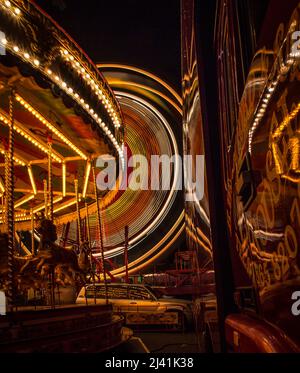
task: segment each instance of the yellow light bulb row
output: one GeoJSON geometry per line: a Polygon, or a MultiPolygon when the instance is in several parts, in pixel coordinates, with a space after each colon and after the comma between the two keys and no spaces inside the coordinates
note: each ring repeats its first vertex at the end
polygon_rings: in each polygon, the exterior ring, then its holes
{"type": "Polygon", "coordinates": [[[0,40],[0,43],[6,47],[6,48],[19,56],[23,59],[32,64],[33,66],[38,67],[40,66],[40,62],[36,57],[32,56],[26,51],[21,50],[21,49],[19,46],[9,42],[8,41],[5,37],[0,40]]]}
{"type": "Polygon", "coordinates": [[[20,16],[21,12],[19,8],[15,7],[13,7],[10,1],[6,0],[4,2],[3,0],[1,5],[5,7],[7,10],[11,11],[14,16],[20,16]]]}
{"type": "MultiPolygon", "coordinates": [[[[300,57],[298,54],[291,53],[293,52],[289,53],[285,62],[281,63],[279,58],[281,57],[281,53],[278,53],[278,57],[276,59],[274,63],[274,68],[280,63],[280,68],[276,78],[271,82],[268,81],[265,88],[262,96],[256,111],[254,115],[253,125],[249,131],[248,138],[248,150],[250,154],[252,150],[252,141],[254,133],[262,119],[265,113],[269,103],[272,97],[281,78],[286,75],[294,64],[295,60],[299,61],[298,57],[300,57]]],[[[281,50],[286,41],[287,41],[287,37],[282,45],[281,50]]]]}
{"type": "Polygon", "coordinates": [[[87,156],[78,148],[67,138],[53,125],[49,122],[36,110],[18,94],[16,94],[16,100],[27,110],[43,124],[65,143],[75,152],[84,159],[86,160],[87,156]]]}
{"type": "MultiPolygon", "coordinates": [[[[35,139],[30,135],[27,133],[15,123],[14,122],[14,127],[15,131],[21,135],[30,142],[46,154],[48,154],[48,148],[35,139]]],[[[4,122],[7,125],[9,125],[9,120],[4,116],[0,114],[0,121],[4,122]]],[[[51,155],[53,159],[59,163],[63,162],[62,161],[61,159],[52,152],[51,155]]]]}
{"type": "Polygon", "coordinates": [[[123,152],[116,139],[112,133],[102,120],[100,118],[98,114],[86,103],[82,97],[70,87],[57,75],[56,75],[49,69],[46,70],[46,71],[49,77],[50,77],[64,90],[80,105],[82,106],[84,110],[88,112],[104,131],[114,145],[118,152],[121,158],[123,157],[123,152]]]}
{"type": "Polygon", "coordinates": [[[91,87],[104,106],[112,120],[116,128],[119,128],[121,125],[119,118],[116,111],[114,109],[112,104],[109,99],[94,80],[90,73],[88,73],[78,60],[76,60],[72,54],[70,54],[68,50],[62,49],[61,51],[62,55],[67,61],[71,61],[73,67],[78,73],[91,87]]]}
{"type": "MultiPolygon", "coordinates": [[[[16,163],[22,166],[25,166],[26,165],[23,161],[19,159],[15,156],[13,158],[16,163]]],[[[0,149],[0,153],[4,155],[5,155],[6,152],[4,151],[6,150],[0,149]]]]}

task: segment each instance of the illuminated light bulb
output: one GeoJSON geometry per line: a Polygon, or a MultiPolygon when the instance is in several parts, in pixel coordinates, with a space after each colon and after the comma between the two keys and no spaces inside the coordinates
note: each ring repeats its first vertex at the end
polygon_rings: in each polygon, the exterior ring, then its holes
{"type": "Polygon", "coordinates": [[[74,95],[77,99],[79,97],[78,93],[75,93],[76,94],[74,95]]]}
{"type": "Polygon", "coordinates": [[[30,57],[30,55],[28,53],[24,53],[24,57],[27,59],[31,58],[30,57]]]}
{"type": "Polygon", "coordinates": [[[12,6],[11,5],[10,1],[6,0],[5,3],[6,6],[8,7],[12,6]]]}
{"type": "Polygon", "coordinates": [[[17,52],[19,51],[19,47],[18,46],[14,46],[13,49],[16,53],[17,52]]]}
{"type": "Polygon", "coordinates": [[[69,52],[65,49],[63,52],[65,55],[68,55],[69,52]]]}
{"type": "Polygon", "coordinates": [[[40,62],[38,61],[40,60],[34,59],[34,61],[33,61],[36,66],[39,66],[40,62]]]}
{"type": "Polygon", "coordinates": [[[70,93],[73,93],[73,90],[70,86],[68,89],[70,93]]]}
{"type": "Polygon", "coordinates": [[[72,62],[74,59],[74,58],[71,54],[70,59],[72,62]]]}
{"type": "Polygon", "coordinates": [[[269,92],[273,92],[275,88],[276,87],[272,86],[268,88],[268,90],[269,92]]]}
{"type": "Polygon", "coordinates": [[[47,72],[50,76],[52,73],[53,72],[49,69],[47,69],[47,72]]]}
{"type": "Polygon", "coordinates": [[[55,80],[59,81],[60,79],[56,74],[55,79],[55,80]]]}
{"type": "Polygon", "coordinates": [[[21,12],[20,9],[16,8],[15,9],[14,11],[16,15],[20,15],[21,12]]]}
{"type": "Polygon", "coordinates": [[[76,62],[76,66],[80,66],[80,64],[77,60],[76,62]]]}

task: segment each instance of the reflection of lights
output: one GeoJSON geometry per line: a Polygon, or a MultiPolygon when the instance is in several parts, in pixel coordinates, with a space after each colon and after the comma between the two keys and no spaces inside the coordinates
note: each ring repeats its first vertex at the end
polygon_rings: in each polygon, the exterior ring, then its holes
{"type": "Polygon", "coordinates": [[[256,238],[265,239],[269,240],[274,241],[281,239],[285,236],[284,235],[283,233],[274,233],[261,230],[254,230],[253,233],[256,237],[256,238]]]}
{"type": "Polygon", "coordinates": [[[300,149],[300,141],[299,137],[294,137],[289,140],[289,147],[291,154],[291,170],[296,171],[296,173],[299,169],[299,165],[300,149]]]}
{"type": "Polygon", "coordinates": [[[280,136],[284,129],[285,129],[292,119],[294,119],[298,113],[300,109],[300,103],[298,103],[298,104],[294,110],[289,114],[277,128],[275,131],[274,135],[273,133],[273,138],[274,140],[278,137],[280,136]]]}
{"type": "MultiPolygon", "coordinates": [[[[283,162],[281,158],[281,153],[278,144],[279,141],[282,137],[283,132],[287,127],[291,121],[296,117],[300,110],[300,102],[296,107],[283,121],[276,129],[272,136],[273,140],[271,146],[276,172],[277,174],[282,175],[284,172],[283,166],[283,162]]],[[[288,144],[291,155],[291,170],[297,172],[299,168],[299,156],[300,152],[299,145],[300,147],[299,138],[295,136],[295,137],[290,138],[288,144]]],[[[289,180],[295,182],[295,178],[291,177],[290,176],[289,180]]]]}
{"type": "Polygon", "coordinates": [[[281,178],[283,178],[295,183],[300,183],[300,176],[298,177],[296,177],[288,175],[281,175],[281,178]]]}
{"type": "MultiPolygon", "coordinates": [[[[288,73],[297,58],[297,56],[290,53],[287,57],[286,62],[281,64],[280,71],[275,80],[271,82],[267,81],[266,85],[258,106],[257,110],[254,114],[253,124],[249,131],[248,136],[248,150],[250,154],[252,150],[252,141],[254,133],[263,117],[266,109],[272,96],[275,92],[275,90],[280,78],[288,73]]],[[[276,71],[276,67],[282,57],[282,51],[287,42],[290,31],[289,31],[282,44],[276,58],[274,62],[272,71],[276,71]]],[[[275,137],[277,131],[281,132],[280,125],[275,133],[275,137]]],[[[284,125],[282,122],[281,126],[284,125]]]]}
{"type": "Polygon", "coordinates": [[[37,194],[37,190],[36,185],[33,174],[31,166],[28,167],[28,172],[30,180],[34,194],[35,195],[37,194]]]}

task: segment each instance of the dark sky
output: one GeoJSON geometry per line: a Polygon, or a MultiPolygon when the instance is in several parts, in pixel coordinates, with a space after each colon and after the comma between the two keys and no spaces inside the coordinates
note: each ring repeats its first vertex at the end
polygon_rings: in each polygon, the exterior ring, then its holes
{"type": "Polygon", "coordinates": [[[134,65],[148,70],[160,76],[180,92],[180,0],[74,0],[36,0],[36,2],[58,22],[86,52],[94,62],[119,63],[134,65]]]}

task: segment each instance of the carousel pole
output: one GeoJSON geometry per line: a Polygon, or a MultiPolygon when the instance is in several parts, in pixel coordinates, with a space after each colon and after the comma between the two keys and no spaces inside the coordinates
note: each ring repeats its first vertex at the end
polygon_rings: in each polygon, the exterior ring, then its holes
{"type": "Polygon", "coordinates": [[[86,222],[87,234],[89,250],[90,268],[91,266],[92,277],[94,289],[94,302],[96,305],[96,296],[95,279],[95,274],[93,268],[92,252],[91,243],[91,237],[90,230],[89,217],[88,206],[87,202],[85,202],[86,216],[86,222]]]}
{"type": "Polygon", "coordinates": [[[93,163],[92,171],[93,175],[94,193],[96,204],[97,213],[98,233],[99,231],[101,258],[101,263],[103,274],[104,280],[105,292],[106,304],[108,304],[108,295],[107,282],[105,266],[105,259],[104,254],[103,239],[102,230],[101,217],[99,201],[98,196],[95,171],[95,166],[93,163]]]}
{"type": "Polygon", "coordinates": [[[14,152],[14,107],[15,91],[16,90],[12,89],[9,98],[9,135],[8,148],[6,153],[5,166],[5,173],[6,195],[6,219],[8,238],[8,290],[7,295],[8,307],[10,311],[12,311],[14,302],[14,269],[13,263],[14,249],[14,158],[13,160],[14,152]]]}
{"type": "Polygon", "coordinates": [[[31,216],[31,246],[32,256],[36,255],[35,254],[35,250],[34,235],[34,217],[33,208],[32,206],[30,210],[31,216]]]}
{"type": "Polygon", "coordinates": [[[124,253],[125,271],[125,279],[126,283],[129,283],[128,265],[128,244],[129,228],[127,224],[125,227],[125,238],[124,249],[124,253]]]}
{"type": "Polygon", "coordinates": [[[48,147],[48,185],[49,205],[49,218],[53,223],[53,195],[52,176],[52,138],[51,134],[49,134],[47,139],[48,147]]]}
{"type": "Polygon", "coordinates": [[[79,248],[82,242],[82,238],[81,221],[79,205],[79,201],[78,184],[78,180],[76,177],[74,180],[75,190],[76,202],[77,220],[78,239],[78,248],[79,248]]]}
{"type": "Polygon", "coordinates": [[[44,190],[44,195],[45,211],[45,218],[48,218],[48,193],[47,180],[45,179],[43,180],[44,190]]]}
{"type": "Polygon", "coordinates": [[[87,202],[85,202],[86,218],[87,237],[90,251],[90,262],[92,266],[92,260],[91,243],[91,237],[90,230],[89,217],[88,206],[87,202]]]}
{"type": "MultiPolygon", "coordinates": [[[[47,208],[48,214],[48,218],[52,223],[53,221],[53,195],[52,174],[52,135],[48,134],[47,140],[48,148],[48,189],[49,207],[49,211],[48,208],[47,208]]],[[[55,308],[55,280],[54,267],[52,264],[50,272],[51,292],[51,304],[52,308],[55,308]]],[[[47,207],[46,203],[45,207],[47,207]]]]}

